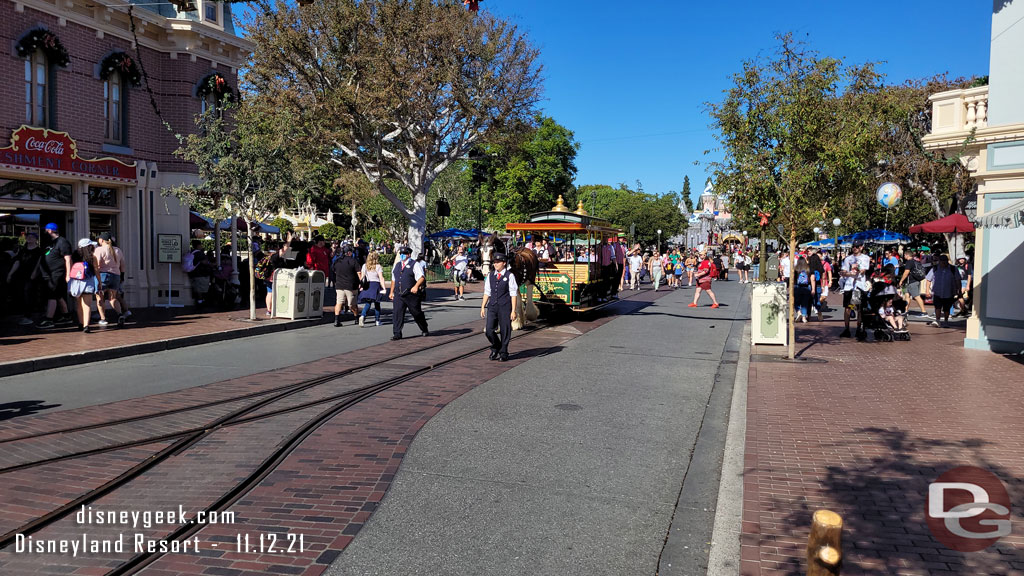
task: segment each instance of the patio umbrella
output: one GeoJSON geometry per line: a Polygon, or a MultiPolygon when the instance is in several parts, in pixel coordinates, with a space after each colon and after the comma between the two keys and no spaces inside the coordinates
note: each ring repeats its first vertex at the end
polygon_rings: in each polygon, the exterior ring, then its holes
{"type": "Polygon", "coordinates": [[[190,211],[189,220],[190,229],[213,230],[213,222],[201,215],[193,211],[190,211]]]}
{"type": "Polygon", "coordinates": [[[864,243],[883,244],[906,244],[911,242],[911,238],[903,234],[881,229],[872,229],[844,236],[839,238],[841,245],[849,244],[855,241],[859,241],[864,243]]]}
{"type": "Polygon", "coordinates": [[[912,226],[909,230],[911,234],[930,233],[956,233],[975,232],[975,227],[965,215],[961,214],[952,214],[943,218],[918,225],[912,226]]]}

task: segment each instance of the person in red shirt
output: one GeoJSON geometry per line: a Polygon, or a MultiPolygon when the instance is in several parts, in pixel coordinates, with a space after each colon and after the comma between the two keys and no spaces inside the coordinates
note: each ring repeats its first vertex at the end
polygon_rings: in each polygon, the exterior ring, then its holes
{"type": "Polygon", "coordinates": [[[309,250],[306,257],[306,268],[312,270],[317,270],[322,271],[325,275],[325,279],[329,272],[330,264],[330,253],[326,247],[324,238],[320,236],[314,237],[314,244],[309,250]]]}
{"type": "Polygon", "coordinates": [[[697,286],[694,297],[693,302],[687,305],[690,307],[698,307],[697,302],[702,291],[707,292],[713,301],[711,308],[718,308],[719,304],[711,288],[713,266],[706,253],[702,253],[700,257],[701,260],[697,270],[697,286]]]}

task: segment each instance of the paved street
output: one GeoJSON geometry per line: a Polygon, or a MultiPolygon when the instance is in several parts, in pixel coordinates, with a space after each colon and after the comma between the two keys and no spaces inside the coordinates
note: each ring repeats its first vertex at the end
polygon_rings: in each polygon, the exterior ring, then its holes
{"type": "MultiPolygon", "coordinates": [[[[49,401],[64,410],[9,417],[0,427],[0,441],[5,442],[0,491],[10,506],[5,531],[79,497],[172,450],[152,471],[89,503],[98,510],[203,509],[288,442],[288,431],[315,413],[314,402],[424,366],[438,366],[335,416],[298,444],[227,509],[238,515],[230,524],[206,526],[195,535],[207,546],[200,553],[159,555],[141,571],[147,575],[282,573],[320,574],[333,562],[333,573],[359,573],[361,562],[409,573],[626,573],[655,571],[670,525],[697,513],[663,551],[701,549],[684,573],[702,572],[714,507],[713,490],[676,511],[676,501],[690,493],[682,479],[716,478],[720,453],[702,456],[699,446],[724,440],[705,437],[728,417],[717,402],[708,410],[709,395],[731,393],[731,381],[712,387],[724,355],[733,354],[745,307],[686,309],[689,292],[643,292],[615,304],[599,316],[549,330],[523,333],[514,343],[514,360],[505,364],[489,362],[479,354],[445,366],[448,353],[483,344],[478,321],[456,323],[478,311],[475,297],[448,310],[434,309],[437,337],[375,344],[368,329],[317,327],[75,368],[89,392],[72,392],[55,378],[49,401]],[[177,448],[180,430],[222,417],[245,402],[233,401],[240,393],[263,395],[301,379],[371,366],[365,374],[291,396],[280,408],[258,410],[254,422],[209,429],[196,445],[177,448]],[[445,554],[412,564],[406,533],[367,560],[365,543],[394,537],[394,513],[428,530],[421,543],[447,542],[445,554]],[[293,555],[234,547],[240,535],[303,535],[306,549],[293,555]],[[109,382],[109,375],[138,369],[149,382],[139,386],[155,396],[109,382]],[[443,502],[471,512],[460,523],[436,521],[443,502]],[[165,366],[166,355],[191,352],[212,364],[165,366]],[[24,437],[86,424],[96,431],[24,437]],[[82,453],[73,460],[34,465],[40,459],[82,453]],[[102,397],[120,398],[119,402],[94,406],[102,397]],[[492,534],[487,540],[463,538],[472,533],[492,534]],[[713,462],[689,470],[692,459],[713,462]],[[110,427],[103,423],[122,418],[136,418],[110,427]],[[260,353],[284,347],[285,355],[260,353]],[[289,360],[302,365],[279,370],[289,360]]],[[[119,554],[23,556],[6,549],[0,553],[4,573],[98,572],[128,558],[119,554]]],[[[33,534],[38,539],[69,537],[84,530],[67,517],[33,534]]],[[[92,538],[114,538],[124,527],[87,527],[92,538]]],[[[142,530],[147,538],[167,538],[171,526],[142,530]]]]}

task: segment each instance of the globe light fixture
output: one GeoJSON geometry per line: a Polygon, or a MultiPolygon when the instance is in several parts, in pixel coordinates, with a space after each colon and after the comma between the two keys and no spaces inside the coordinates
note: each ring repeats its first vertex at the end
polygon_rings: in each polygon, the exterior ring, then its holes
{"type": "Polygon", "coordinates": [[[842,223],[841,219],[837,218],[834,218],[832,222],[834,226],[838,226],[842,223]]]}

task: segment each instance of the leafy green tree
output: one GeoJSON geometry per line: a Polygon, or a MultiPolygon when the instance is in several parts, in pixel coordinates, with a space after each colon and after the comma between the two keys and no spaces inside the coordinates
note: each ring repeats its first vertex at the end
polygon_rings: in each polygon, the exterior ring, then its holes
{"type": "Polygon", "coordinates": [[[282,0],[259,0],[260,8],[245,32],[256,45],[247,77],[257,92],[274,101],[279,108],[301,116],[307,143],[334,154],[332,160],[358,169],[407,222],[407,235],[414,250],[420,250],[427,219],[427,194],[438,176],[473,148],[509,126],[530,118],[541,93],[541,68],[537,62],[538,52],[517,28],[487,12],[469,13],[456,0],[323,0],[299,7],[282,0]]]}
{"type": "Polygon", "coordinates": [[[286,235],[288,232],[292,232],[294,228],[293,224],[285,218],[279,216],[270,221],[269,224],[272,226],[279,228],[282,235],[286,235]]]}
{"type": "Polygon", "coordinates": [[[322,225],[318,228],[317,233],[328,241],[335,241],[333,240],[341,241],[346,239],[346,235],[347,233],[345,229],[331,222],[329,222],[322,225]]]}
{"type": "MultiPolygon", "coordinates": [[[[841,127],[835,124],[837,98],[844,81],[871,76],[866,72],[845,70],[840,60],[816,55],[787,35],[779,36],[779,46],[773,60],[759,58],[745,61],[742,71],[732,75],[733,85],[722,102],[710,104],[710,111],[724,155],[723,160],[715,165],[719,188],[729,190],[733,209],[748,213],[760,209],[771,212],[775,221],[784,227],[791,253],[795,254],[798,235],[826,215],[837,175],[842,178],[846,164],[837,160],[848,160],[850,165],[864,166],[844,140],[858,134],[858,126],[841,127]]],[[[795,327],[793,323],[793,278],[791,274],[789,290],[789,358],[795,357],[795,327]]]]}
{"type": "MultiPolygon", "coordinates": [[[[265,107],[258,97],[246,99],[223,112],[213,109],[196,118],[197,132],[184,136],[179,135],[180,146],[175,155],[197,166],[199,183],[180,185],[164,189],[162,193],[175,196],[191,206],[215,207],[211,199],[215,198],[231,214],[245,218],[249,222],[261,222],[278,212],[287,199],[287,191],[293,175],[287,152],[290,141],[289,126],[295,126],[287,114],[279,114],[265,107]]],[[[256,320],[255,278],[254,274],[255,258],[249,257],[250,319],[256,320]]],[[[249,226],[246,233],[247,245],[252,246],[254,227],[249,226]]]]}

